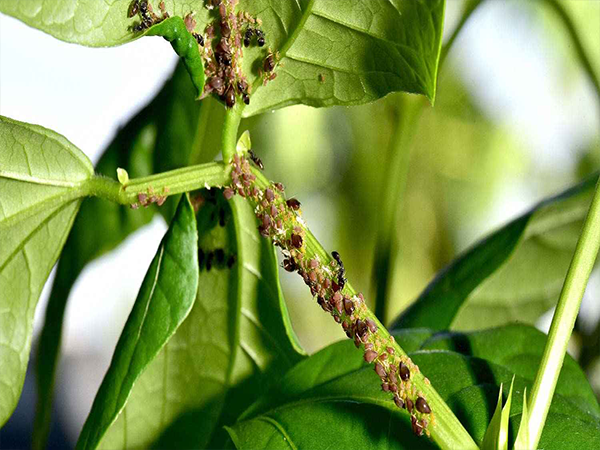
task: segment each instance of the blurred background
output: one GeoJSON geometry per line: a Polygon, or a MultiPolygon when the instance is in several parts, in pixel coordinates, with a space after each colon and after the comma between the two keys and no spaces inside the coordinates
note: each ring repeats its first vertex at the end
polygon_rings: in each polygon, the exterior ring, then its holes
{"type": "MultiPolygon", "coordinates": [[[[455,43],[440,74],[435,107],[426,106],[409,127],[413,139],[404,147],[406,187],[394,201],[398,206],[393,232],[399,248],[393,262],[386,317],[393,320],[424,288],[437,271],[480,238],[524,212],[540,200],[573,185],[600,167],[600,104],[573,51],[571,42],[553,11],[536,2],[490,0],[477,9],[455,43]]],[[[420,99],[414,96],[395,94],[370,105],[321,109],[298,106],[265,114],[249,122],[254,148],[264,162],[268,177],[285,183],[286,193],[302,200],[305,220],[325,248],[341,252],[352,285],[369,296],[373,292],[372,265],[387,180],[385,167],[398,146],[397,125],[420,99]]],[[[95,162],[118,129],[155,95],[175,67],[176,58],[169,44],[161,39],[143,39],[118,48],[90,49],[61,42],[0,14],[0,114],[53,129],[67,137],[95,162]]],[[[60,448],[73,445],[83,424],[148,265],[167,226],[159,217],[131,237],[117,250],[89,264],[75,286],[69,299],[57,386],[51,447],[60,448]]],[[[295,330],[310,353],[344,337],[339,327],[316,306],[299,277],[281,271],[282,284],[295,330]]],[[[600,73],[600,0],[573,0],[562,2],[574,20],[596,73],[600,73]]],[[[21,400],[13,417],[0,432],[0,448],[28,448],[35,402],[35,383],[29,372],[21,400]]],[[[600,274],[595,270],[586,293],[570,353],[577,358],[581,340],[598,333],[600,310],[600,274]]],[[[447,0],[445,40],[456,26],[464,4],[459,0],[447,0]]],[[[597,356],[584,368],[600,396],[600,361],[597,356]]],[[[52,275],[36,311],[34,347],[41,325],[52,275]]],[[[539,319],[538,327],[547,332],[552,310],[539,319]]]]}

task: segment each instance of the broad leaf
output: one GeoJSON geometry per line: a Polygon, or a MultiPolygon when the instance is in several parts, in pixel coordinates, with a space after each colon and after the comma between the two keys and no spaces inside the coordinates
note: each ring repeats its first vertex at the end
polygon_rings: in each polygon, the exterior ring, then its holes
{"type": "Polygon", "coordinates": [[[221,429],[221,425],[234,423],[236,417],[277,379],[303,357],[291,328],[280,289],[274,249],[257,231],[255,218],[251,208],[244,200],[225,201],[220,190],[201,191],[195,203],[201,205],[197,216],[199,237],[200,275],[196,302],[189,316],[152,364],[138,381],[124,410],[101,443],[101,448],[146,447],[153,445],[159,448],[222,448],[226,436],[221,429]]]}
{"type": "MultiPolygon", "coordinates": [[[[180,64],[153,101],[143,109],[120,130],[104,152],[96,166],[96,172],[115,179],[118,167],[126,169],[130,177],[141,177],[183,166],[192,158],[200,162],[212,160],[219,147],[206,124],[215,109],[210,102],[194,102],[194,89],[185,68],[180,64]]],[[[152,208],[134,210],[117,204],[96,198],[87,198],[83,202],[58,264],[57,271],[46,312],[45,322],[39,342],[37,375],[38,387],[38,403],[34,435],[34,448],[44,448],[50,419],[52,394],[55,370],[61,340],[63,316],[70,291],[80,273],[89,262],[115,248],[132,233],[151,220],[156,210],[152,208]]],[[[159,210],[168,220],[172,217],[176,204],[169,199],[159,210]]]]}
{"type": "MultiPolygon", "coordinates": [[[[299,364],[286,374],[280,385],[262,398],[244,413],[240,420],[228,430],[237,448],[429,448],[431,443],[425,438],[416,439],[412,434],[407,411],[397,409],[387,394],[381,392],[379,379],[349,340],[331,345],[299,364]]],[[[546,337],[535,329],[525,326],[512,326],[468,334],[440,335],[427,339],[421,330],[409,340],[412,344],[425,338],[420,350],[409,354],[478,443],[482,442],[486,428],[492,416],[500,383],[509,383],[516,372],[511,425],[514,429],[521,411],[520,393],[533,382],[532,366],[540,361],[546,337]]],[[[549,416],[540,446],[545,449],[580,448],[594,448],[600,445],[600,416],[597,402],[592,404],[593,394],[584,374],[571,357],[567,356],[549,416]],[[559,442],[555,442],[557,429],[570,437],[559,442]]],[[[411,332],[406,329],[397,339],[401,346],[411,332]]]]}
{"type": "MultiPolygon", "coordinates": [[[[241,6],[262,20],[268,46],[280,53],[280,64],[274,69],[278,77],[263,87],[256,83],[250,104],[243,112],[245,117],[269,110],[300,103],[318,107],[337,105],[356,105],[373,101],[395,91],[403,91],[425,95],[433,102],[435,95],[445,4],[443,0],[422,1],[416,0],[351,0],[341,1],[319,0],[301,0],[294,2],[278,2],[274,4],[268,0],[249,0],[240,2],[241,6]]],[[[244,53],[244,73],[255,76],[257,69],[256,59],[263,60],[266,55],[264,50],[251,48],[244,53]]]]}
{"type": "Polygon", "coordinates": [[[453,329],[477,329],[483,326],[495,326],[517,321],[524,323],[534,323],[538,317],[556,303],[584,220],[593,194],[597,176],[595,176],[555,197],[544,201],[522,216],[514,220],[477,244],[439,273],[414,303],[393,323],[393,328],[429,327],[436,330],[453,329]]]}
{"type": "Polygon", "coordinates": [[[172,222],[162,241],[143,281],[134,305],[117,344],[110,366],[99,389],[77,444],[77,448],[82,449],[96,448],[102,437],[124,407],[134,385],[146,368],[154,359],[190,312],[196,298],[195,294],[198,287],[198,255],[196,251],[198,238],[194,213],[188,198],[183,196],[172,222]]]}
{"type": "Polygon", "coordinates": [[[22,123],[0,116],[0,368],[0,427],[10,417],[19,399],[29,358],[35,308],[45,282],[60,253],[79,207],[85,182],[93,176],[93,167],[85,155],[66,139],[56,133],[39,126],[22,123]]]}
{"type": "MultiPolygon", "coordinates": [[[[87,46],[96,47],[114,46],[127,43],[144,35],[139,32],[134,32],[133,27],[141,22],[138,16],[129,19],[128,13],[133,0],[94,1],[84,0],[3,0],[0,3],[0,12],[13,16],[30,26],[41,30],[61,40],[87,46]]],[[[166,0],[167,10],[172,16],[183,17],[192,11],[196,11],[196,19],[202,22],[207,22],[208,11],[204,7],[204,0],[166,0]]],[[[155,12],[159,13],[158,1],[151,1],[155,12]]]]}

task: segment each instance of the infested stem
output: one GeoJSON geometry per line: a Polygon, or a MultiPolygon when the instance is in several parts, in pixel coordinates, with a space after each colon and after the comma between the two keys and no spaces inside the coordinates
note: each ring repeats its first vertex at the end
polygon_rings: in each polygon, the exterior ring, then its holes
{"type": "MultiPolygon", "coordinates": [[[[355,335],[355,344],[365,348],[365,360],[374,363],[375,372],[382,378],[400,378],[401,374],[398,364],[406,363],[412,368],[405,399],[410,399],[411,405],[409,409],[396,393],[393,399],[399,407],[404,407],[411,412],[411,420],[418,416],[421,424],[424,418],[428,423],[423,428],[442,449],[478,449],[475,442],[440,396],[386,329],[366,306],[361,294],[356,291],[348,282],[341,289],[327,288],[330,304],[337,294],[338,302],[342,294],[345,301],[351,298],[355,309],[354,313],[342,312],[332,314],[338,323],[355,320],[355,323],[369,324],[370,332],[365,333],[359,341],[355,335]],[[387,358],[380,358],[385,353],[387,358]],[[375,359],[375,352],[379,358],[375,359]]],[[[324,249],[298,216],[285,207],[286,203],[276,192],[277,188],[268,181],[260,171],[254,168],[238,175],[233,169],[234,185],[224,191],[227,198],[236,192],[245,197],[257,206],[257,211],[269,210],[274,207],[271,217],[276,220],[271,225],[259,227],[262,235],[269,236],[274,232],[279,236],[272,240],[278,246],[282,247],[284,254],[303,256],[292,264],[315,268],[322,267],[330,279],[336,280],[335,276],[331,277],[332,267],[337,267],[339,277],[339,265],[329,253],[324,249]],[[292,229],[291,239],[292,245],[284,243],[289,232],[284,231],[285,226],[292,229]],[[288,223],[282,224],[280,217],[295,217],[292,224],[288,223]],[[294,245],[294,234],[301,231],[300,245],[294,245]]],[[[236,156],[234,165],[241,166],[247,163],[236,156]]],[[[305,271],[302,275],[308,277],[309,273],[305,271]]],[[[405,383],[399,383],[403,388],[405,383]]]]}
{"type": "Polygon", "coordinates": [[[229,108],[226,113],[222,134],[222,148],[223,160],[226,162],[230,161],[235,152],[237,141],[237,134],[241,120],[241,116],[244,106],[238,102],[233,108],[229,108]]]}
{"type": "Polygon", "coordinates": [[[124,185],[112,179],[100,176],[96,176],[81,185],[83,195],[100,197],[124,205],[132,205],[137,204],[140,193],[146,195],[151,191],[160,196],[168,196],[182,193],[206,187],[218,187],[227,184],[230,179],[230,167],[220,162],[213,162],[174,170],[145,177],[131,179],[124,185]]]}

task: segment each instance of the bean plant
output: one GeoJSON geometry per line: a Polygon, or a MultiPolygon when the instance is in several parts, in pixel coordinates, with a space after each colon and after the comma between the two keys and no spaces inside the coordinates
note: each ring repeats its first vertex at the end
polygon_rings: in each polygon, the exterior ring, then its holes
{"type": "MultiPolygon", "coordinates": [[[[565,351],[600,244],[600,200],[596,174],[568,190],[538,204],[470,248],[441,271],[409,308],[392,320],[386,319],[386,295],[395,248],[391,244],[399,198],[405,187],[406,145],[423,109],[434,108],[438,75],[455,38],[482,2],[470,0],[448,42],[442,47],[445,0],[114,0],[102,2],[75,0],[0,0],[0,10],[61,40],[91,47],[118,46],[146,36],[163,36],[181,59],[157,97],[122,128],[95,165],[65,137],[42,126],[0,117],[0,424],[6,424],[19,400],[28,364],[36,305],[52,267],[57,266],[37,352],[37,405],[32,446],[45,448],[50,425],[54,384],[65,309],[73,284],[88,263],[113,249],[156,216],[162,216],[169,225],[144,278],[76,445],[78,449],[113,448],[426,448],[459,449],[600,448],[600,406],[580,366],[565,351]],[[249,117],[295,104],[323,107],[372,103],[396,91],[414,94],[404,106],[386,173],[390,188],[377,201],[381,217],[374,263],[375,292],[371,296],[352,285],[353,272],[344,266],[344,256],[317,239],[302,216],[303,200],[285,192],[285,180],[271,180],[245,126],[249,117]],[[348,337],[309,356],[294,332],[279,282],[279,267],[301,277],[317,308],[330,315],[348,337]],[[561,289],[541,301],[494,309],[485,299],[528,275],[543,287],[557,281],[561,289]],[[539,239],[559,241],[565,250],[559,273],[532,276],[546,267],[532,245],[539,239]],[[556,309],[548,336],[529,325],[556,303],[556,309]]],[[[536,2],[557,13],[600,100],[600,86],[571,19],[558,0],[536,2]]],[[[355,239],[361,239],[361,227],[354,227],[355,239]]]]}

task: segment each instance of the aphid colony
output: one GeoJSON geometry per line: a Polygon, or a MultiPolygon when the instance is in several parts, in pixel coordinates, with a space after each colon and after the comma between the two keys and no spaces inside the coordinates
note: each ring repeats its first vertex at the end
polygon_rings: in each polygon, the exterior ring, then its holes
{"type": "MultiPolygon", "coordinates": [[[[206,46],[202,54],[204,61],[207,82],[205,88],[204,97],[214,92],[221,98],[230,109],[236,102],[236,95],[240,96],[245,105],[250,103],[250,86],[241,70],[241,63],[243,47],[249,47],[256,36],[256,42],[259,47],[265,46],[265,34],[260,28],[261,22],[246,12],[240,11],[236,14],[234,10],[238,0],[208,0],[207,8],[218,11],[218,18],[206,27],[205,33],[208,40],[213,42],[217,29],[220,33],[214,49],[210,46],[206,46]]],[[[273,61],[272,67],[267,77],[271,75],[275,65],[273,61]]]]}
{"type": "MultiPolygon", "coordinates": [[[[394,340],[392,336],[384,337],[375,321],[369,317],[369,313],[362,294],[351,295],[343,290],[346,286],[345,269],[339,252],[332,252],[332,259],[322,260],[320,256],[308,257],[306,253],[306,234],[300,210],[301,204],[296,198],[284,199],[284,186],[280,183],[271,184],[263,190],[258,188],[248,160],[236,153],[231,161],[232,169],[232,184],[224,189],[223,194],[227,200],[237,194],[256,203],[255,212],[259,222],[259,231],[262,236],[272,239],[273,244],[280,247],[284,256],[283,267],[287,272],[298,272],[323,310],[331,314],[336,322],[340,324],[348,337],[354,341],[356,348],[364,348],[364,360],[373,365],[376,373],[380,378],[382,391],[391,393],[397,407],[406,409],[411,416],[412,429],[416,435],[429,434],[428,427],[435,420],[430,407],[422,394],[411,381],[411,373],[418,373],[418,368],[406,355],[398,355],[394,349],[394,340]]],[[[249,152],[249,156],[254,163],[258,159],[254,153],[249,152]]]]}
{"type": "MultiPolygon", "coordinates": [[[[154,192],[154,189],[150,186],[148,188],[146,193],[139,193],[137,197],[138,198],[138,202],[130,204],[131,209],[137,209],[141,206],[146,207],[154,203],[161,207],[166,200],[169,192],[169,188],[167,187],[163,188],[162,194],[158,194],[154,192]]],[[[123,188],[126,189],[126,187],[123,188]]]]}
{"type": "MultiPolygon", "coordinates": [[[[261,21],[242,11],[233,13],[238,0],[207,0],[206,8],[218,12],[218,17],[205,28],[205,36],[195,31],[196,25],[193,11],[183,18],[187,31],[193,35],[201,49],[200,53],[203,60],[206,79],[202,98],[214,93],[230,108],[236,104],[236,96],[240,97],[245,104],[249,104],[251,88],[241,70],[242,46],[249,47],[256,39],[256,44],[260,47],[264,46],[266,42],[265,33],[260,29],[261,21]],[[210,45],[204,45],[208,41],[210,45]]],[[[170,17],[162,0],[159,4],[161,17],[154,13],[151,4],[145,0],[134,0],[130,5],[128,12],[129,19],[139,14],[141,22],[131,28],[136,32],[141,32],[170,17]]],[[[276,77],[274,70],[279,57],[278,53],[273,53],[270,48],[259,72],[264,84],[276,77]]]]}

